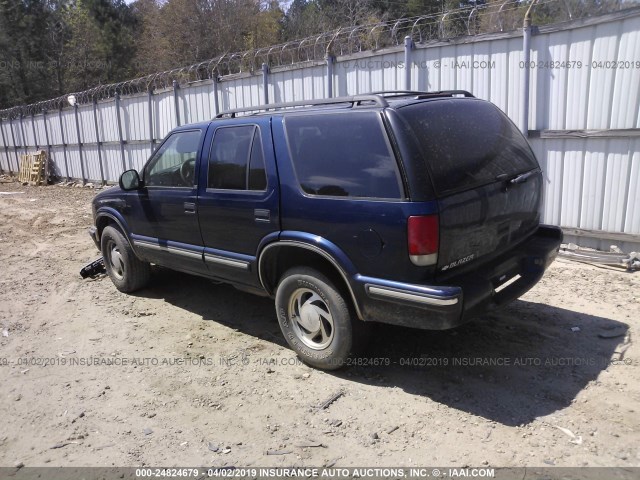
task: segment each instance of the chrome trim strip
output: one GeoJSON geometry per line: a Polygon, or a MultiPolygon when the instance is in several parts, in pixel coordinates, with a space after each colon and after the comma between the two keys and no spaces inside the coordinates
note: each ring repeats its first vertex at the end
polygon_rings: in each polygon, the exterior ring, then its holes
{"type": "Polygon", "coordinates": [[[195,252],[173,247],[168,246],[164,246],[150,242],[138,240],[134,240],[135,246],[139,247],[146,248],[158,251],[162,251],[183,256],[191,258],[202,259],[202,253],[195,252]]]}
{"type": "Polygon", "coordinates": [[[249,263],[244,261],[220,257],[205,253],[204,256],[206,262],[209,262],[223,265],[242,269],[247,270],[249,269],[249,263]]]}
{"type": "Polygon", "coordinates": [[[494,288],[494,293],[498,293],[522,278],[520,274],[517,274],[512,277],[497,287],[494,288]]]}
{"type": "Polygon", "coordinates": [[[316,252],[325,258],[335,267],[342,277],[349,291],[357,315],[360,320],[364,320],[363,316],[350,283],[346,274],[340,266],[330,255],[320,248],[301,242],[293,240],[281,240],[270,244],[263,248],[258,259],[258,271],[260,282],[265,291],[269,292],[265,285],[262,272],[262,262],[265,252],[272,247],[283,246],[294,246],[307,249],[316,252]]]}
{"type": "Polygon", "coordinates": [[[428,296],[413,292],[396,290],[386,288],[367,284],[365,286],[369,294],[401,300],[406,300],[418,303],[442,306],[454,305],[458,303],[458,298],[440,298],[428,296]]]}

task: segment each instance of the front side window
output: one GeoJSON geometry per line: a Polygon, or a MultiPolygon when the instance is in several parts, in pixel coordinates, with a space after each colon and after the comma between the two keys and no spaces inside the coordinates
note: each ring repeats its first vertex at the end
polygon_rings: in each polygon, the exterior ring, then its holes
{"type": "Polygon", "coordinates": [[[209,159],[208,188],[217,189],[242,190],[265,190],[267,185],[264,156],[259,128],[253,125],[242,125],[244,126],[225,127],[219,128],[215,133],[209,159]]]}
{"type": "Polygon", "coordinates": [[[288,143],[299,183],[305,193],[316,195],[395,199],[402,198],[402,187],[395,158],[378,114],[373,112],[358,112],[354,113],[291,116],[285,120],[288,143]]]}
{"type": "Polygon", "coordinates": [[[200,130],[192,131],[178,132],[171,134],[154,155],[147,168],[145,176],[145,186],[182,187],[194,187],[195,165],[202,132],[200,130]]]}

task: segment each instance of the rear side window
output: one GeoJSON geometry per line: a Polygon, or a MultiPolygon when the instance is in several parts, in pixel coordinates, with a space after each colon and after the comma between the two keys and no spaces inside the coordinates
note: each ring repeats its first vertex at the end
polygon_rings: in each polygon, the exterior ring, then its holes
{"type": "Polygon", "coordinates": [[[389,144],[379,116],[374,112],[359,112],[338,114],[320,114],[289,117],[284,121],[291,154],[299,183],[304,192],[315,195],[397,199],[402,197],[402,189],[395,158],[389,144]]]}
{"type": "Polygon", "coordinates": [[[215,133],[210,153],[208,179],[208,188],[219,189],[246,190],[265,190],[267,185],[264,156],[262,148],[262,143],[259,129],[253,125],[218,128],[215,133]]]}
{"type": "Polygon", "coordinates": [[[405,119],[418,140],[432,175],[436,192],[440,194],[467,189],[495,181],[499,175],[515,175],[537,168],[538,164],[527,141],[505,114],[489,102],[460,99],[427,101],[398,109],[399,114],[405,119]]]}

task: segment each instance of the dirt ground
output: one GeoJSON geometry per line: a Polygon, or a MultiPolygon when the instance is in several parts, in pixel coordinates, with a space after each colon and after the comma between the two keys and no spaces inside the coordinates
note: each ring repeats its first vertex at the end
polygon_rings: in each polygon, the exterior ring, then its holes
{"type": "Polygon", "coordinates": [[[640,325],[640,274],[558,260],[535,289],[502,311],[451,331],[434,332],[379,326],[364,362],[380,364],[353,366],[335,373],[323,373],[300,363],[281,337],[272,301],[200,279],[157,269],[150,287],[134,295],[119,294],[107,277],[82,281],[78,269],[99,255],[86,232],[91,223],[92,189],[55,186],[27,187],[4,180],[0,185],[0,407],[0,465],[54,466],[427,466],[640,466],[640,345],[633,341],[640,325]]]}

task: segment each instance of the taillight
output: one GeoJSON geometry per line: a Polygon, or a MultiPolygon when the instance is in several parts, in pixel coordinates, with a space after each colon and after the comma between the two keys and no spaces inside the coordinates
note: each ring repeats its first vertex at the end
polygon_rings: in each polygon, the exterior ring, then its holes
{"type": "Polygon", "coordinates": [[[410,216],[408,219],[408,248],[410,259],[415,265],[424,266],[435,265],[437,262],[439,242],[439,220],[437,215],[427,215],[423,216],[410,216]]]}

